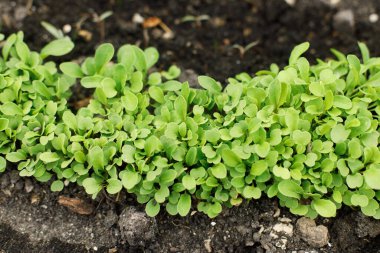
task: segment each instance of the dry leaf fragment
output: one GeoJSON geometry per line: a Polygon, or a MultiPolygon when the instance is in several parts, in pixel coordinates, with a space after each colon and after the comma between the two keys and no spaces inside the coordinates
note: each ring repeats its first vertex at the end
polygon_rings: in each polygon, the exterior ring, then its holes
{"type": "Polygon", "coordinates": [[[63,196],[59,196],[58,201],[59,204],[66,207],[72,211],[79,214],[85,215],[89,215],[93,212],[94,208],[91,204],[81,199],[76,198],[72,198],[63,196]]]}

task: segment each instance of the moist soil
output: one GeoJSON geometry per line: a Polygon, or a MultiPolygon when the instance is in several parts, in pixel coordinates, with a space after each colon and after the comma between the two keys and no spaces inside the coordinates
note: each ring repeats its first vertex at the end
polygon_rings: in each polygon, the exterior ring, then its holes
{"type": "MultiPolygon", "coordinates": [[[[310,59],[331,57],[329,48],[335,48],[345,53],[358,54],[357,41],[366,42],[373,55],[380,55],[380,27],[377,14],[380,10],[380,2],[376,0],[300,0],[296,1],[270,0],[220,1],[202,0],[134,1],[112,0],[106,1],[32,0],[0,1],[0,32],[7,34],[20,30],[25,32],[25,39],[32,48],[37,50],[53,38],[39,24],[46,20],[58,28],[64,29],[75,42],[76,48],[71,54],[55,60],[79,59],[92,54],[97,45],[103,42],[111,42],[117,47],[127,43],[137,44],[143,47],[154,46],[160,51],[161,58],[157,68],[163,69],[175,64],[182,68],[188,79],[197,74],[207,74],[223,82],[229,77],[241,72],[253,73],[274,63],[285,66],[291,49],[297,44],[306,41],[311,42],[311,49],[308,55],[310,59]],[[138,22],[140,18],[159,17],[173,33],[165,32],[161,27],[145,28],[138,22]],[[109,10],[114,14],[102,22],[96,22],[96,17],[109,10]],[[255,45],[246,50],[240,50],[250,44],[255,45]]],[[[212,219],[195,211],[186,218],[172,217],[162,212],[148,224],[154,224],[155,236],[146,236],[140,222],[136,219],[135,232],[123,234],[121,216],[124,209],[132,207],[140,215],[143,208],[130,196],[122,193],[118,196],[101,195],[95,200],[90,200],[81,187],[70,185],[61,193],[51,193],[48,185],[42,185],[35,181],[18,177],[17,171],[9,170],[0,176],[0,253],[33,252],[244,252],[290,252],[294,253],[319,252],[380,252],[380,222],[364,217],[356,210],[345,208],[339,211],[337,217],[332,219],[317,219],[316,224],[328,228],[329,238],[323,245],[316,246],[309,234],[301,233],[296,224],[300,218],[279,207],[276,200],[263,198],[231,209],[225,209],[219,217],[212,219]],[[63,196],[80,200],[80,207],[69,209],[59,201],[63,196]],[[130,243],[129,237],[138,235],[138,243],[130,243]]],[[[75,93],[76,100],[86,97],[86,93],[75,93]]],[[[325,235],[316,233],[318,239],[325,235]]]]}

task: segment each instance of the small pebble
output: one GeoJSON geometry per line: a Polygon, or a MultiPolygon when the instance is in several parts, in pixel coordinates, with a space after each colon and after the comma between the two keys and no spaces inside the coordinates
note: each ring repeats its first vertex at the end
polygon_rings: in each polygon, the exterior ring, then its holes
{"type": "Polygon", "coordinates": [[[25,192],[30,193],[34,188],[33,182],[28,178],[26,178],[24,184],[24,188],[25,192]]]}
{"type": "Polygon", "coordinates": [[[135,13],[132,18],[132,22],[134,23],[141,24],[144,22],[144,17],[142,17],[139,13],[135,13]]]}
{"type": "Polygon", "coordinates": [[[296,0],[285,0],[285,1],[288,5],[293,6],[296,4],[296,0]]]}
{"type": "Polygon", "coordinates": [[[369,21],[372,23],[376,23],[379,19],[379,18],[378,14],[374,13],[369,16],[369,21]]]}
{"type": "Polygon", "coordinates": [[[210,253],[212,252],[211,241],[211,239],[208,239],[204,240],[204,246],[207,252],[210,253]]]}
{"type": "Polygon", "coordinates": [[[216,222],[211,222],[211,226],[215,226],[216,224],[216,222]]]}
{"type": "Polygon", "coordinates": [[[70,24],[65,24],[63,27],[63,32],[66,33],[70,33],[72,29],[72,28],[70,24]]]}

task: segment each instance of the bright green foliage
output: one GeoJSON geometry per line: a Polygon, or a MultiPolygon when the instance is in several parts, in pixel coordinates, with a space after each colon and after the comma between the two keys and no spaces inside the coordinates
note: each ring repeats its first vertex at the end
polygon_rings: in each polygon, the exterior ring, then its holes
{"type": "Polygon", "coordinates": [[[137,197],[137,201],[146,204],[147,215],[156,216],[162,208],[172,215],[186,216],[197,202],[197,209],[212,217],[217,216],[225,205],[229,207],[241,204],[243,200],[259,199],[263,195],[278,198],[281,205],[289,208],[292,213],[311,217],[322,216],[331,218],[342,205],[358,208],[366,215],[380,218],[380,151],[379,147],[380,81],[380,58],[370,58],[365,46],[360,44],[363,62],[353,55],[346,56],[334,50],[338,60],[320,61],[312,66],[302,55],[309,47],[308,42],[297,46],[291,54],[288,66],[281,70],[273,63],[269,70],[260,71],[253,76],[243,73],[229,79],[225,89],[218,81],[206,76],[199,76],[198,80],[202,89],[191,88],[187,82],[176,81],[181,71],[173,65],[168,71],[154,72],[149,70],[158,60],[158,52],[153,47],[144,50],[132,45],[125,45],[117,50],[110,44],[102,44],[96,51],[95,55],[78,64],[73,62],[62,63],[58,70],[54,62],[43,62],[46,57],[68,53],[74,45],[67,37],[52,42],[42,49],[41,53],[31,51],[23,41],[23,33],[8,36],[2,47],[0,62],[0,172],[6,170],[7,162],[16,163],[21,176],[33,177],[42,182],[50,181],[52,191],[60,191],[67,184],[76,182],[95,198],[102,190],[115,195],[123,189],[137,197]],[[88,106],[81,108],[75,113],[67,106],[71,84],[81,83],[83,87],[93,89],[94,94],[88,106]]]}

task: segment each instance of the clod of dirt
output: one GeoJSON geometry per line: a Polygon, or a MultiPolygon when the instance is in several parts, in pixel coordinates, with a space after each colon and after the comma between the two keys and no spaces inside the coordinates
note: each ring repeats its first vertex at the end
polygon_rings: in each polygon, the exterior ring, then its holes
{"type": "Polygon", "coordinates": [[[81,199],[75,198],[71,198],[63,196],[59,196],[58,201],[59,204],[66,207],[72,211],[79,214],[85,215],[89,215],[93,212],[94,208],[91,204],[81,199]]]}
{"type": "Polygon", "coordinates": [[[11,184],[15,184],[20,178],[19,173],[17,170],[14,170],[10,172],[10,180],[11,184]]]}
{"type": "Polygon", "coordinates": [[[368,236],[373,238],[379,236],[380,234],[380,220],[376,220],[372,218],[365,216],[362,214],[358,214],[355,220],[356,220],[355,232],[360,238],[368,236]]]}
{"type": "Polygon", "coordinates": [[[155,239],[157,231],[157,224],[155,219],[149,217],[143,212],[138,211],[135,207],[128,207],[124,209],[119,218],[118,224],[121,232],[122,241],[125,243],[126,240],[130,246],[145,246],[145,244],[155,239]]]}
{"type": "Polygon", "coordinates": [[[346,9],[344,10],[338,11],[334,16],[334,22],[333,24],[335,29],[340,32],[349,34],[353,33],[354,29],[355,20],[353,11],[350,9],[346,9]]]}
{"type": "Polygon", "coordinates": [[[10,183],[10,178],[8,174],[5,174],[1,176],[0,179],[0,187],[1,189],[5,189],[10,183]]]}
{"type": "Polygon", "coordinates": [[[301,234],[301,238],[311,246],[320,248],[328,244],[329,236],[328,228],[323,225],[320,225],[316,226],[316,224],[314,220],[304,217],[303,217],[299,219],[298,220],[296,224],[298,232],[301,234]]]}
{"type": "Polygon", "coordinates": [[[24,189],[26,193],[31,193],[29,192],[33,191],[34,187],[33,182],[28,178],[26,179],[25,180],[24,185],[24,189]]]}

